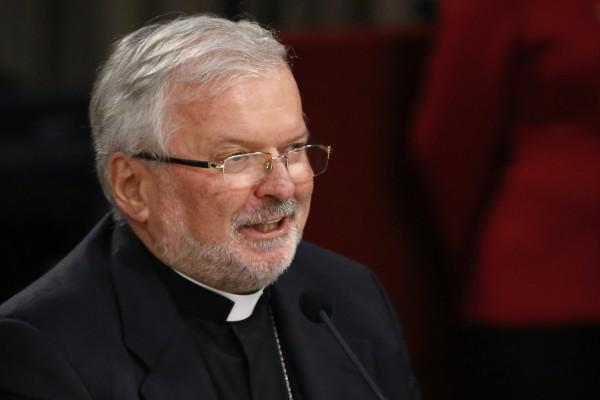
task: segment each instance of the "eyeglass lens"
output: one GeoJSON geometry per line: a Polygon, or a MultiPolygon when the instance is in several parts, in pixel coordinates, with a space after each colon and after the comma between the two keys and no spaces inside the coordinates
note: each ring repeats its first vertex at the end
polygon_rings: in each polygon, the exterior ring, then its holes
{"type": "MultiPolygon", "coordinates": [[[[267,153],[253,153],[230,157],[224,161],[223,172],[226,183],[231,186],[240,188],[254,185],[264,178],[270,172],[269,167],[274,167],[271,163],[281,162],[286,163],[285,156],[278,159],[272,159],[271,155],[267,153]]],[[[291,179],[297,183],[305,182],[313,177],[323,173],[327,168],[329,153],[325,148],[315,146],[312,147],[308,146],[287,152],[287,168],[291,179]]]]}

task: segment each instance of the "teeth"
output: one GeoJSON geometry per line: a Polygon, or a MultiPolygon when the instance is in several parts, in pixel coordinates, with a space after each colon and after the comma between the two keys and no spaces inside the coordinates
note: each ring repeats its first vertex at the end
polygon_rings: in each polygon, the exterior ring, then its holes
{"type": "Polygon", "coordinates": [[[267,223],[257,224],[253,225],[254,228],[260,231],[265,233],[274,230],[278,227],[279,223],[282,220],[274,220],[276,221],[265,222],[267,223]]]}
{"type": "Polygon", "coordinates": [[[268,232],[269,232],[277,228],[278,224],[276,223],[269,223],[267,224],[260,224],[254,225],[255,228],[260,231],[265,233],[268,232]]]}

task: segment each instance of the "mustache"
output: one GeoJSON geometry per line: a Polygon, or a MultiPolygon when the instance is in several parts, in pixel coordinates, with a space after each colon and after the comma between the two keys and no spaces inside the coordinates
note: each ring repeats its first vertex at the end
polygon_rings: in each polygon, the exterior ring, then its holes
{"type": "Polygon", "coordinates": [[[297,211],[299,206],[297,201],[293,198],[283,200],[271,199],[265,202],[264,206],[257,207],[249,210],[241,211],[234,215],[232,223],[234,231],[240,227],[246,225],[252,225],[262,223],[276,219],[293,216],[297,211]]]}

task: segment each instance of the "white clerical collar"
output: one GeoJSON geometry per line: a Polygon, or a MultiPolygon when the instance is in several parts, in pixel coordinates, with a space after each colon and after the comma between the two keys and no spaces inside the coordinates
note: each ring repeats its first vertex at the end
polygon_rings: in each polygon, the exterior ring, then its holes
{"type": "Polygon", "coordinates": [[[222,291],[208,286],[174,269],[172,270],[189,281],[203,288],[220,295],[232,301],[233,305],[226,320],[228,322],[232,322],[244,320],[251,316],[264,290],[264,288],[254,293],[241,295],[242,294],[235,294],[222,291]]]}

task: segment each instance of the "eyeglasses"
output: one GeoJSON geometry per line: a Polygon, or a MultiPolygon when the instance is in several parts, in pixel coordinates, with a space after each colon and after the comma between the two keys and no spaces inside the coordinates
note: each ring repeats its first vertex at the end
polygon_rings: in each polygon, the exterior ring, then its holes
{"type": "Polygon", "coordinates": [[[230,156],[226,158],[220,163],[161,156],[146,152],[136,153],[134,157],[146,160],[183,165],[200,168],[220,169],[227,185],[233,188],[242,188],[252,186],[258,183],[272,171],[274,161],[279,159],[284,163],[293,182],[300,183],[307,181],[325,172],[327,168],[329,157],[332,151],[332,146],[314,144],[310,144],[294,148],[282,154],[274,156],[265,152],[255,152],[230,156]]]}

